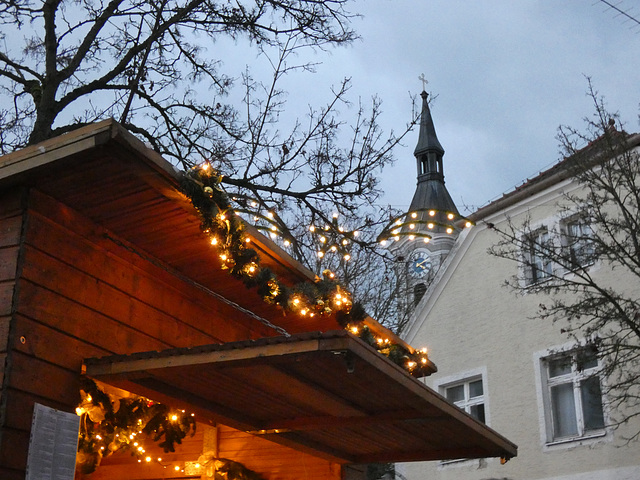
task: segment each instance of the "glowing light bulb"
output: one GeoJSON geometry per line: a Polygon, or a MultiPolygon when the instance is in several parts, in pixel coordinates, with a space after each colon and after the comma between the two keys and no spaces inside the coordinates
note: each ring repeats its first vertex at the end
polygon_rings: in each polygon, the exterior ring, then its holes
{"type": "Polygon", "coordinates": [[[288,240],[284,240],[284,245],[288,247],[289,245],[290,247],[290,241],[288,240]]]}
{"type": "Polygon", "coordinates": [[[470,228],[472,226],[471,222],[467,221],[465,224],[466,229],[467,228],[470,228]]]}
{"type": "Polygon", "coordinates": [[[324,256],[324,252],[322,251],[318,251],[317,254],[318,257],[321,258],[324,256]]]}
{"type": "Polygon", "coordinates": [[[430,216],[435,216],[435,212],[436,214],[435,210],[430,210],[429,213],[430,216]]]}
{"type": "Polygon", "coordinates": [[[451,220],[454,218],[454,214],[452,213],[448,213],[447,217],[450,221],[451,220]]]}
{"type": "Polygon", "coordinates": [[[449,234],[451,234],[453,231],[454,230],[450,227],[446,229],[446,232],[449,234]]]}
{"type": "Polygon", "coordinates": [[[427,225],[429,229],[433,229],[434,228],[434,224],[432,223],[430,223],[427,225]]]}
{"type": "Polygon", "coordinates": [[[426,237],[425,236],[423,240],[424,242],[425,243],[429,243],[430,239],[431,238],[426,237]]]}
{"type": "Polygon", "coordinates": [[[417,214],[416,212],[412,212],[411,215],[411,217],[415,219],[416,217],[417,219],[417,214]]]}
{"type": "Polygon", "coordinates": [[[176,421],[178,420],[178,416],[174,414],[174,415],[171,416],[171,420],[175,422],[176,421]]]}
{"type": "Polygon", "coordinates": [[[413,223],[409,225],[410,230],[411,229],[415,229],[415,223],[414,225],[413,223]]]}
{"type": "Polygon", "coordinates": [[[414,240],[415,238],[415,236],[413,235],[409,235],[409,240],[414,240]]]}
{"type": "Polygon", "coordinates": [[[350,327],[352,328],[350,329],[353,334],[357,334],[359,330],[357,326],[352,326],[354,327],[350,327]]]}
{"type": "Polygon", "coordinates": [[[322,236],[320,238],[320,242],[323,243],[327,242],[326,241],[326,237],[322,236]]]}
{"type": "Polygon", "coordinates": [[[337,250],[337,247],[334,245],[331,246],[331,251],[334,252],[337,250]]]}
{"type": "Polygon", "coordinates": [[[345,254],[344,256],[344,260],[348,261],[351,258],[349,254],[345,254]]]}
{"type": "Polygon", "coordinates": [[[316,229],[314,225],[310,225],[309,229],[311,232],[315,232],[316,229]]]}
{"type": "Polygon", "coordinates": [[[215,245],[214,246],[218,244],[218,239],[215,237],[214,236],[211,240],[211,245],[215,245]]]}

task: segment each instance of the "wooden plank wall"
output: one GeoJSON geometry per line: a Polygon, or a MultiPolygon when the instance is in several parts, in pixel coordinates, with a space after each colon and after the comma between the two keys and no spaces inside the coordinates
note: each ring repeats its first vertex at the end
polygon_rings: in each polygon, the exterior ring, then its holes
{"type": "MultiPolygon", "coordinates": [[[[19,248],[23,220],[22,195],[21,190],[11,190],[0,195],[0,385],[4,386],[8,378],[8,372],[10,368],[8,355],[14,290],[15,285],[19,248]]],[[[7,432],[7,418],[6,407],[8,399],[3,388],[0,394],[0,445],[11,441],[11,432],[7,432]]],[[[10,480],[15,472],[8,472],[0,466],[0,478],[10,480]]],[[[3,465],[3,457],[0,451],[0,465],[3,465]]]]}
{"type": "MultiPolygon", "coordinates": [[[[79,399],[79,380],[83,358],[182,347],[260,337],[274,334],[260,323],[233,312],[237,317],[230,318],[229,309],[196,287],[178,280],[166,270],[146,261],[124,242],[113,242],[103,229],[64,205],[36,191],[31,190],[24,222],[24,235],[19,247],[16,229],[22,223],[19,210],[0,216],[0,241],[8,245],[1,246],[0,273],[11,278],[19,254],[18,277],[15,286],[13,311],[8,303],[14,288],[13,279],[0,280],[0,289],[8,290],[0,294],[0,334],[7,338],[4,326],[11,319],[11,337],[2,354],[8,357],[11,366],[3,384],[4,420],[0,442],[0,479],[24,478],[33,405],[37,402],[66,411],[74,411],[79,399]]],[[[318,461],[315,467],[334,472],[325,461],[318,461]]],[[[276,458],[283,447],[271,444],[276,458]]],[[[338,478],[333,476],[320,475],[308,478],[338,478]]],[[[118,478],[137,478],[130,468],[131,476],[118,478]]],[[[192,452],[195,460],[201,451],[192,452]]]]}

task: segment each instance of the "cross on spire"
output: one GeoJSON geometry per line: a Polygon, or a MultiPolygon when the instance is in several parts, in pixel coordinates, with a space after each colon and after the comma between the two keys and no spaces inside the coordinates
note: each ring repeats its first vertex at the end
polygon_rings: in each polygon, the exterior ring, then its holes
{"type": "Polygon", "coordinates": [[[428,83],[428,81],[425,76],[423,72],[418,78],[418,79],[422,81],[423,85],[423,91],[426,91],[426,86],[428,83]]]}

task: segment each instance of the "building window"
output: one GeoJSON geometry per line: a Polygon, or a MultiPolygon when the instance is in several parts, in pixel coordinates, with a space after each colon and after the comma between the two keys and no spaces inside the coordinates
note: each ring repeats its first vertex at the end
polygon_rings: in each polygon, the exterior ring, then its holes
{"type": "Polygon", "coordinates": [[[593,234],[591,227],[583,218],[573,217],[562,223],[563,245],[565,247],[568,258],[568,264],[571,269],[586,266],[593,263],[595,250],[592,240],[593,234]]]}
{"type": "Polygon", "coordinates": [[[485,399],[483,381],[481,377],[463,381],[450,385],[444,386],[444,395],[446,399],[462,409],[481,422],[486,423],[485,412],[485,399]]]}
{"type": "Polygon", "coordinates": [[[547,438],[551,442],[577,439],[603,433],[605,425],[599,374],[599,362],[596,349],[592,347],[587,347],[572,352],[543,358],[542,363],[545,387],[545,416],[547,424],[547,438]]]}
{"type": "Polygon", "coordinates": [[[527,285],[535,284],[551,276],[552,272],[552,264],[549,258],[545,253],[549,247],[550,243],[548,229],[539,229],[526,237],[524,241],[525,246],[524,261],[526,272],[527,285]]]}
{"type": "Polygon", "coordinates": [[[417,306],[420,301],[426,292],[427,290],[427,286],[423,283],[419,283],[414,286],[414,306],[417,306]]]}

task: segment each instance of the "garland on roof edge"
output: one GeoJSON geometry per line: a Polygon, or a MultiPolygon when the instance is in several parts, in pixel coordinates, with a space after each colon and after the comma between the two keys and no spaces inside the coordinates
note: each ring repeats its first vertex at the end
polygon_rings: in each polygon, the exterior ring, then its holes
{"type": "MultiPolygon", "coordinates": [[[[161,458],[151,458],[144,449],[143,441],[149,439],[158,444],[166,453],[175,451],[175,445],[180,444],[187,435],[194,436],[196,427],[194,415],[180,410],[170,410],[167,406],[142,397],[135,396],[120,398],[107,394],[93,381],[84,377],[81,392],[81,402],[75,411],[81,416],[78,452],[76,462],[82,473],[89,474],[95,471],[104,458],[118,451],[127,451],[141,463],[156,462],[167,468],[173,462],[163,463],[161,458]]],[[[197,470],[206,477],[218,480],[265,480],[262,476],[238,462],[229,459],[216,457],[212,452],[206,452],[198,458],[197,470]]]]}
{"type": "Polygon", "coordinates": [[[364,322],[368,316],[360,303],[352,303],[350,293],[339,284],[328,270],[323,271],[323,278],[314,283],[304,282],[292,287],[285,286],[270,269],[260,266],[260,260],[256,251],[250,247],[250,240],[244,233],[243,223],[231,204],[229,197],[221,186],[222,176],[207,163],[183,173],[180,187],[183,193],[188,197],[199,214],[201,221],[201,229],[209,237],[211,245],[216,248],[222,268],[229,270],[230,274],[241,280],[247,288],[256,288],[266,303],[277,305],[287,311],[303,316],[328,315],[335,314],[340,325],[376,349],[392,361],[410,372],[420,371],[418,367],[428,363],[426,350],[411,352],[401,345],[393,343],[386,339],[376,338],[364,322]]]}

